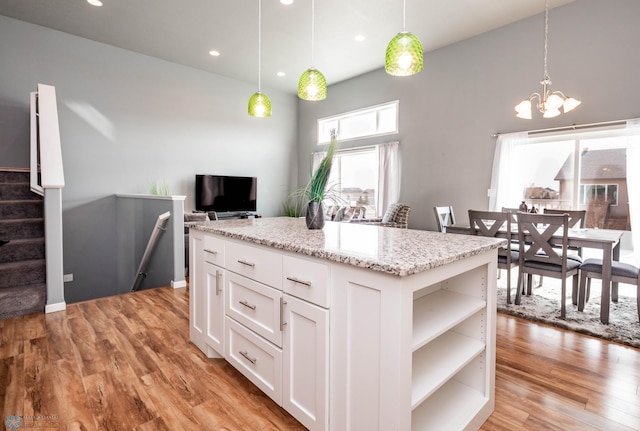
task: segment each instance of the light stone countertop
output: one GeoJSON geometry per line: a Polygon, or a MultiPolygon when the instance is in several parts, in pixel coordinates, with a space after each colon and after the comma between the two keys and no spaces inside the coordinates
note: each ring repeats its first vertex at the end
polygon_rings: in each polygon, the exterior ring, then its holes
{"type": "Polygon", "coordinates": [[[221,221],[193,222],[187,224],[190,228],[287,251],[343,263],[399,276],[407,276],[498,248],[505,240],[477,236],[450,234],[429,231],[384,227],[354,223],[326,222],[323,230],[308,230],[304,218],[276,217],[221,221]]]}

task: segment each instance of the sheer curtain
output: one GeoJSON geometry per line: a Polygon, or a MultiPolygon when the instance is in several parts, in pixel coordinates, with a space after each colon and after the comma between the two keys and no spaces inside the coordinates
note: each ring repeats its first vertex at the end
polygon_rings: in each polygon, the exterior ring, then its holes
{"type": "Polygon", "coordinates": [[[637,167],[640,166],[640,119],[627,120],[627,151],[626,149],[627,157],[627,184],[629,200],[629,213],[632,236],[632,241],[636,263],[640,265],[640,169],[637,167]]]}
{"type": "Polygon", "coordinates": [[[400,193],[400,172],[399,149],[399,143],[398,141],[378,145],[378,159],[379,163],[378,184],[378,195],[376,204],[378,214],[381,218],[390,204],[398,201],[400,193]]]}
{"type": "Polygon", "coordinates": [[[519,133],[500,134],[497,139],[494,157],[490,190],[489,211],[501,211],[503,207],[517,207],[522,200],[525,183],[521,174],[523,163],[517,150],[517,146],[525,144],[528,136],[527,132],[517,132],[519,133]]]}

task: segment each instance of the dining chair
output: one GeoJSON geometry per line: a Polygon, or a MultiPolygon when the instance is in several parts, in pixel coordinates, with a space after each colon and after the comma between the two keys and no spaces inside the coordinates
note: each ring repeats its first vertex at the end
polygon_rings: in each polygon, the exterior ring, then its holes
{"type": "Polygon", "coordinates": [[[519,261],[518,285],[515,303],[519,305],[521,301],[521,295],[524,285],[524,275],[527,274],[527,294],[531,295],[532,275],[538,275],[561,279],[561,319],[566,317],[566,281],[567,277],[573,277],[572,296],[576,304],[578,293],[578,279],[580,262],[567,258],[569,219],[568,214],[540,214],[520,213],[518,217],[519,261]]]}
{"type": "MultiPolygon", "coordinates": [[[[470,235],[476,235],[488,237],[496,237],[498,233],[505,234],[507,238],[511,238],[511,214],[508,212],[496,212],[468,210],[470,231],[470,235]]],[[[507,303],[511,305],[511,268],[519,265],[517,251],[510,249],[508,244],[498,249],[498,256],[497,265],[499,269],[506,270],[507,278],[507,303]]]]}
{"type": "MultiPolygon", "coordinates": [[[[588,300],[590,295],[591,279],[602,279],[603,265],[602,259],[588,258],[580,265],[580,282],[578,298],[578,310],[583,312],[585,304],[588,300]]],[[[640,272],[639,268],[633,265],[616,261],[612,261],[611,282],[616,282],[634,285],[637,287],[636,299],[637,301],[638,317],[640,322],[640,272]]],[[[606,286],[602,285],[602,292],[605,289],[611,289],[611,286],[606,286]]]]}
{"type": "Polygon", "coordinates": [[[438,231],[442,232],[446,232],[446,227],[450,225],[455,224],[455,217],[454,212],[452,206],[434,206],[434,213],[435,213],[438,231]]]}

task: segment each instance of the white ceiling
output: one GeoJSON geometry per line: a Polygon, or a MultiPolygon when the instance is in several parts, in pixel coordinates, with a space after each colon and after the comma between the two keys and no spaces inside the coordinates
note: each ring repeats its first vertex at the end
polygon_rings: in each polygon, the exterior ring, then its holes
{"type": "MultiPolygon", "coordinates": [[[[244,81],[255,83],[257,91],[258,67],[258,0],[103,0],[103,7],[90,6],[85,0],[0,0],[0,14],[100,42],[244,81]],[[212,57],[207,53],[213,49],[220,51],[220,57],[212,57]]],[[[330,85],[384,66],[385,46],[395,34],[403,29],[403,0],[316,0],[315,5],[315,44],[313,65],[322,72],[330,85]],[[360,33],[367,38],[358,43],[353,39],[360,33]]],[[[425,51],[430,51],[545,11],[543,0],[407,0],[406,29],[419,36],[425,51]]],[[[311,65],[311,0],[295,0],[291,6],[282,5],[278,0],[262,0],[262,90],[268,94],[269,87],[295,94],[299,75],[311,65]],[[279,71],[287,73],[285,77],[276,76],[279,71]]],[[[549,0],[551,9],[575,0],[549,0]]],[[[551,29],[553,12],[549,12],[551,29]]]]}

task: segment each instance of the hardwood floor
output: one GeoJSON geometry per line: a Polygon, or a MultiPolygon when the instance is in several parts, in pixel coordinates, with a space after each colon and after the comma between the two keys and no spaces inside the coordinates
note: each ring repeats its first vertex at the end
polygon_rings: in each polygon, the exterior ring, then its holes
{"type": "MultiPolygon", "coordinates": [[[[188,341],[188,289],[173,289],[166,287],[69,305],[66,311],[45,315],[41,314],[0,321],[0,405],[2,430],[9,416],[20,416],[23,428],[61,430],[303,430],[302,426],[224,361],[208,359],[188,341]]],[[[497,324],[496,410],[481,430],[640,430],[640,351],[499,314],[497,324]]]]}

